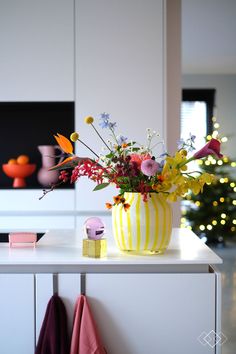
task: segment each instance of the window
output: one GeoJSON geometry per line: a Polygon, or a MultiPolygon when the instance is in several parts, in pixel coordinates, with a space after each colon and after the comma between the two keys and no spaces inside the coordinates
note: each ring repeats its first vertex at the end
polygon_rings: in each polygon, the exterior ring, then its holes
{"type": "Polygon", "coordinates": [[[196,141],[195,146],[197,150],[202,147],[205,143],[205,136],[212,133],[212,122],[214,103],[215,93],[215,89],[184,89],[182,95],[181,118],[180,126],[181,130],[181,138],[185,140],[188,138],[190,133],[196,136],[196,141]]]}
{"type": "MultiPolygon", "coordinates": [[[[213,128],[212,120],[213,114],[215,93],[215,89],[184,89],[182,93],[181,118],[180,125],[181,139],[185,140],[189,138],[189,134],[195,135],[196,139],[194,144],[196,151],[203,147],[206,142],[205,138],[208,134],[212,134],[213,128]]],[[[185,215],[185,211],[189,208],[189,201],[183,200],[181,203],[182,214],[185,215]]],[[[188,165],[192,171],[199,171],[199,166],[196,161],[192,161],[188,165]]]]}

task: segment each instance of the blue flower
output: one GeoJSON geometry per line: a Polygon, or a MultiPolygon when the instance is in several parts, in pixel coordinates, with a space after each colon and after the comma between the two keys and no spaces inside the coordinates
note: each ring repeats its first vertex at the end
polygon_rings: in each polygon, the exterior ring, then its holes
{"type": "Polygon", "coordinates": [[[104,112],[100,114],[100,120],[99,125],[103,128],[108,128],[112,130],[116,127],[116,122],[113,123],[109,121],[110,117],[110,114],[104,112]]]}
{"type": "Polygon", "coordinates": [[[117,123],[115,122],[111,123],[113,122],[109,122],[108,125],[109,128],[112,129],[116,128],[117,123]]]}
{"type": "Polygon", "coordinates": [[[101,113],[100,116],[100,120],[99,125],[103,128],[108,128],[109,126],[109,122],[110,116],[109,114],[104,112],[105,113],[101,113]]]}
{"type": "Polygon", "coordinates": [[[160,164],[159,162],[160,168],[161,169],[164,167],[165,161],[166,160],[161,160],[160,164]]]}
{"type": "Polygon", "coordinates": [[[108,121],[106,120],[109,120],[110,116],[110,114],[104,112],[100,114],[100,119],[108,121]]]}
{"type": "Polygon", "coordinates": [[[190,134],[190,138],[191,142],[193,142],[194,144],[196,137],[196,136],[191,134],[190,132],[189,136],[190,134]]]}
{"type": "Polygon", "coordinates": [[[118,145],[122,145],[124,142],[125,144],[128,138],[121,135],[120,135],[116,137],[118,138],[117,139],[118,145]]]}
{"type": "Polygon", "coordinates": [[[110,123],[109,124],[108,120],[104,120],[100,122],[99,121],[99,126],[101,126],[101,128],[108,128],[110,123]]]}

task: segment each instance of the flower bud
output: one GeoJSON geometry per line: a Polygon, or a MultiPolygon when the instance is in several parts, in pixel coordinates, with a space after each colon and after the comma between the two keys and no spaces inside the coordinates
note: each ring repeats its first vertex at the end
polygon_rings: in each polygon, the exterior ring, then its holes
{"type": "Polygon", "coordinates": [[[183,156],[187,156],[187,151],[185,149],[181,149],[180,152],[181,155],[183,156]]]}
{"type": "Polygon", "coordinates": [[[76,142],[79,138],[79,134],[77,132],[73,132],[70,136],[70,139],[72,142],[76,142]]]}
{"type": "Polygon", "coordinates": [[[90,116],[89,116],[85,118],[84,121],[86,124],[92,124],[94,120],[94,118],[90,116]]]}

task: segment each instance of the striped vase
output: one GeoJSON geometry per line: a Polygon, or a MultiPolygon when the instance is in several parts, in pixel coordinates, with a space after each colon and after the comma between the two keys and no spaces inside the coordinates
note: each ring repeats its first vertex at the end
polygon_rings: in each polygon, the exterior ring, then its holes
{"type": "Polygon", "coordinates": [[[133,193],[129,192],[124,194],[126,202],[130,204],[130,208],[126,211],[121,203],[112,207],[112,212],[113,232],[118,248],[123,251],[127,251],[139,254],[144,254],[163,253],[169,244],[172,230],[172,210],[170,204],[165,200],[161,194],[151,193],[146,203],[143,200],[143,196],[139,193],[133,193]]]}

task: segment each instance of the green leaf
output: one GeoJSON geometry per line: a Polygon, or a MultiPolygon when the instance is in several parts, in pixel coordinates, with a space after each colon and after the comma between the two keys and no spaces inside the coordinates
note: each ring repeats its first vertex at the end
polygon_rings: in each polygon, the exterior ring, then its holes
{"type": "Polygon", "coordinates": [[[110,158],[114,157],[115,153],[113,152],[108,153],[110,154],[105,155],[106,158],[110,158]]]}
{"type": "Polygon", "coordinates": [[[110,184],[108,183],[100,183],[102,184],[98,184],[93,190],[94,191],[100,190],[105,188],[110,184]]]}

